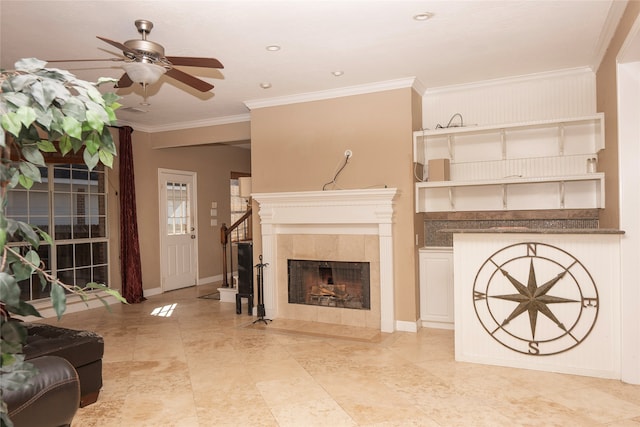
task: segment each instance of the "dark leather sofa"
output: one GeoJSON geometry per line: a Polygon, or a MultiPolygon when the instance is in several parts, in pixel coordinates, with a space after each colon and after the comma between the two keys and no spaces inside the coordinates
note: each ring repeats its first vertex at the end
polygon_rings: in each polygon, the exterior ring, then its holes
{"type": "Polygon", "coordinates": [[[39,372],[30,381],[29,385],[17,390],[2,390],[2,396],[8,408],[8,414],[15,427],[63,427],[70,426],[73,418],[79,406],[80,400],[80,387],[78,375],[71,363],[61,357],[53,356],[43,356],[29,360],[39,372]]]}
{"type": "Polygon", "coordinates": [[[94,332],[68,329],[46,324],[32,323],[24,323],[28,333],[27,342],[23,349],[27,361],[44,356],[58,356],[68,360],[78,373],[80,385],[80,401],[79,406],[83,407],[96,401],[102,386],[102,359],[104,351],[104,341],[102,337],[94,332]]]}

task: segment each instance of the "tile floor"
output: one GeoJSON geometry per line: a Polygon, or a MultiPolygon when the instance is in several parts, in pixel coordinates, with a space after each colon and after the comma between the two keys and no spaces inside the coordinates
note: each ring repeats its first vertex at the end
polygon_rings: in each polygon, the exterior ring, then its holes
{"type": "Polygon", "coordinates": [[[423,329],[416,333],[397,332],[389,335],[366,329],[277,320],[267,326],[251,323],[255,319],[245,314],[235,315],[235,304],[199,297],[212,291],[213,287],[199,286],[154,296],[143,303],[129,306],[115,305],[111,313],[101,308],[65,315],[60,322],[50,318],[46,322],[74,328],[86,328],[102,334],[105,340],[104,385],[98,402],[78,411],[72,427],[110,426],[501,426],[640,426],[640,386],[632,386],[619,381],[454,362],[453,356],[453,331],[423,329]],[[170,308],[174,304],[173,311],[166,317],[152,315],[153,310],[160,307],[170,308]]]}

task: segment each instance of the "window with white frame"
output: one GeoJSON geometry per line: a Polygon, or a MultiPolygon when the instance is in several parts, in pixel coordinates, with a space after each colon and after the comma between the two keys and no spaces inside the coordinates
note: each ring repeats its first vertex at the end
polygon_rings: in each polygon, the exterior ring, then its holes
{"type": "MultiPolygon", "coordinates": [[[[11,218],[37,226],[51,235],[54,244],[41,243],[38,252],[46,267],[46,271],[67,284],[82,286],[90,282],[108,284],[108,266],[109,252],[107,226],[107,180],[105,168],[100,164],[90,172],[84,164],[53,164],[40,168],[43,182],[35,184],[28,190],[19,186],[9,191],[7,214],[11,218]]],[[[20,281],[22,299],[32,301],[48,297],[50,292],[50,284],[42,282],[36,274],[29,279],[20,281]]],[[[27,249],[24,243],[11,241],[10,245],[27,249]]]]}

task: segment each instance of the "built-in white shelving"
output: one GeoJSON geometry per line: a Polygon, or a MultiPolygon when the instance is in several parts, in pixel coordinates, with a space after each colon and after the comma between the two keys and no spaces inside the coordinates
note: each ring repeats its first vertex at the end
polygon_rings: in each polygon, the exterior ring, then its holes
{"type": "Polygon", "coordinates": [[[604,173],[588,171],[588,159],[597,158],[598,152],[604,148],[604,118],[601,113],[592,116],[560,120],[554,120],[493,126],[473,126],[414,132],[414,161],[424,165],[433,159],[450,159],[450,181],[424,181],[416,183],[416,212],[425,212],[508,210],[573,209],[604,208],[604,173]]]}

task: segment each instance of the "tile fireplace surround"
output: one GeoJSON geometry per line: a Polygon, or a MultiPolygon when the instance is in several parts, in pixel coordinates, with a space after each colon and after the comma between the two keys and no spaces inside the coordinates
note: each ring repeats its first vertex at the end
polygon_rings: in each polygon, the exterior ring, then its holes
{"type": "Polygon", "coordinates": [[[378,328],[383,332],[393,332],[395,328],[393,248],[392,228],[394,211],[394,199],[398,191],[394,188],[379,189],[265,193],[255,193],[251,196],[258,202],[261,226],[263,262],[269,264],[263,272],[265,312],[268,318],[284,318],[378,328]],[[371,310],[352,310],[333,307],[306,306],[288,303],[287,274],[287,262],[289,258],[341,261],[365,261],[371,263],[371,310]]]}

